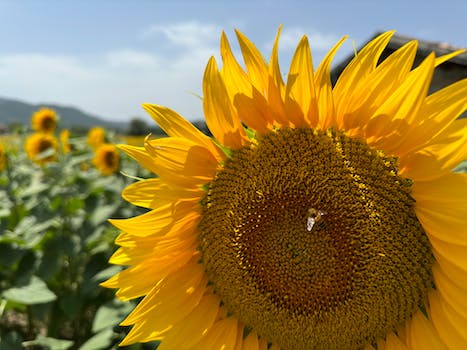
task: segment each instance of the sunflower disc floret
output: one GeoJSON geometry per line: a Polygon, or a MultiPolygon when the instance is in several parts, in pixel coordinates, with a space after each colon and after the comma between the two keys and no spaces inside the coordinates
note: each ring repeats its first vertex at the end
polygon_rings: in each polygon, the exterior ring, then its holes
{"type": "Polygon", "coordinates": [[[396,329],[410,318],[414,311],[423,305],[423,299],[432,282],[431,267],[433,260],[428,239],[413,209],[414,200],[410,196],[411,182],[397,175],[396,161],[370,148],[360,140],[346,137],[343,133],[299,128],[295,129],[281,129],[261,137],[257,142],[235,151],[210,185],[199,229],[204,264],[209,278],[228,309],[261,334],[288,349],[349,349],[375,340],[396,329]]]}

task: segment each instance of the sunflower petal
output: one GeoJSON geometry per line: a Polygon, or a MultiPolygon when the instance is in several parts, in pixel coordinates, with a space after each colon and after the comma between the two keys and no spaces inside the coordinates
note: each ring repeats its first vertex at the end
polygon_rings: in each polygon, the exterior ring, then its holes
{"type": "Polygon", "coordinates": [[[242,350],[259,350],[259,341],[257,333],[253,331],[252,330],[244,340],[242,350]]]}
{"type": "Polygon", "coordinates": [[[407,344],[410,349],[447,349],[443,342],[433,325],[422,313],[421,311],[417,311],[409,322],[408,325],[408,332],[407,336],[408,344],[407,344]]]}
{"type": "Polygon", "coordinates": [[[143,107],[160,127],[171,137],[184,138],[203,146],[211,149],[215,149],[215,147],[209,138],[200,131],[192,124],[174,111],[166,107],[153,104],[145,103],[143,107]]]}
{"type": "Polygon", "coordinates": [[[185,216],[193,212],[199,211],[198,203],[182,202],[177,203],[170,203],[159,207],[151,211],[135,217],[127,219],[110,219],[109,222],[119,229],[127,233],[137,236],[161,235],[167,233],[173,223],[183,220],[185,216]]]}
{"type": "Polygon", "coordinates": [[[137,206],[154,209],[159,206],[167,204],[170,202],[174,202],[178,200],[199,201],[202,196],[203,196],[204,192],[201,188],[196,188],[191,189],[187,188],[179,188],[172,186],[170,186],[164,182],[159,178],[152,178],[150,179],[140,180],[126,187],[122,192],[122,197],[127,201],[137,206]]]}
{"type": "Polygon", "coordinates": [[[404,344],[400,339],[400,338],[396,336],[392,331],[386,338],[384,350],[406,350],[407,348],[404,344]]]}
{"type": "Polygon", "coordinates": [[[231,102],[224,82],[221,77],[216,64],[215,60],[212,56],[206,68],[203,81],[203,91],[204,95],[203,102],[203,107],[207,125],[217,140],[223,145],[235,149],[240,148],[246,140],[245,132],[234,110],[231,102]]]}
{"type": "Polygon", "coordinates": [[[332,61],[337,51],[347,38],[345,35],[343,38],[339,40],[323,59],[318,68],[315,75],[315,81],[319,118],[318,127],[325,129],[329,128],[332,126],[336,127],[334,102],[332,90],[332,86],[330,74],[332,61]]]}
{"type": "Polygon", "coordinates": [[[251,41],[244,35],[239,31],[235,30],[240,47],[248,74],[252,83],[256,88],[262,95],[266,95],[267,92],[269,75],[267,65],[262,55],[251,41]]]}
{"type": "Polygon", "coordinates": [[[433,277],[436,285],[436,289],[438,290],[442,297],[450,306],[454,308],[467,320],[467,298],[465,297],[467,290],[463,289],[448,277],[440,267],[439,263],[435,263],[432,269],[433,271],[433,277]]]}
{"type": "Polygon", "coordinates": [[[211,181],[218,167],[218,161],[214,156],[207,148],[198,145],[186,139],[170,137],[172,138],[163,138],[146,141],[145,144],[146,151],[150,154],[153,160],[153,167],[160,178],[168,184],[180,187],[188,187],[199,186],[211,181]]]}
{"type": "Polygon", "coordinates": [[[154,161],[150,154],[146,150],[144,147],[133,146],[129,145],[120,144],[116,146],[123,151],[132,158],[136,160],[141,166],[155,174],[156,174],[157,168],[154,163],[154,161]]]}
{"type": "Polygon", "coordinates": [[[422,122],[410,131],[410,137],[406,137],[400,145],[400,155],[419,150],[423,148],[434,138],[442,134],[454,121],[459,116],[467,109],[467,79],[464,79],[435,92],[427,97],[419,112],[419,118],[422,122]]]}
{"type": "Polygon", "coordinates": [[[191,350],[219,349],[234,350],[236,340],[238,323],[237,319],[233,317],[229,317],[216,322],[207,332],[201,339],[191,350]]]}
{"type": "Polygon", "coordinates": [[[288,117],[296,127],[301,126],[306,126],[309,122],[311,126],[316,126],[318,121],[318,113],[315,88],[314,84],[313,65],[310,49],[307,37],[303,36],[292,58],[288,75],[286,91],[285,107],[288,117]]]}
{"type": "Polygon", "coordinates": [[[182,349],[188,349],[198,342],[202,337],[213,325],[218,311],[220,301],[218,297],[212,294],[205,294],[196,307],[184,318],[183,322],[180,322],[171,329],[167,333],[164,337],[163,341],[158,348],[159,350],[182,349]]]}
{"type": "Polygon", "coordinates": [[[369,143],[378,142],[377,145],[386,150],[391,150],[393,154],[398,154],[398,149],[393,149],[395,146],[400,144],[399,140],[405,135],[405,131],[411,127],[427,94],[434,70],[434,54],[430,54],[418,67],[409,74],[407,78],[383,104],[376,110],[366,126],[365,131],[369,143]],[[387,130],[391,130],[390,134],[387,130]]]}
{"type": "MultiPolygon", "coordinates": [[[[408,43],[393,53],[376,67],[373,71],[368,74],[365,84],[359,84],[355,87],[350,99],[346,107],[349,117],[345,118],[344,122],[347,129],[364,129],[370,118],[375,112],[399,87],[404,81],[411,70],[417,47],[417,42],[413,41],[408,43]]],[[[363,136],[360,130],[358,130],[360,134],[357,133],[358,136],[363,136]]]]}
{"type": "Polygon", "coordinates": [[[357,54],[353,60],[348,64],[339,77],[333,90],[336,112],[337,123],[339,128],[344,128],[347,117],[347,109],[352,93],[355,89],[355,87],[361,84],[366,84],[366,80],[371,72],[374,70],[377,65],[380,56],[386,46],[394,33],[394,31],[390,31],[382,34],[370,42],[361,50],[357,54]]]}
{"type": "Polygon", "coordinates": [[[467,348],[467,320],[458,314],[456,310],[444,302],[438,291],[432,291],[429,295],[430,309],[433,323],[440,336],[449,349],[463,349],[467,348]]]}
{"type": "Polygon", "coordinates": [[[203,266],[195,262],[191,262],[178,269],[159,282],[155,286],[135,308],[121,324],[126,326],[141,322],[153,317],[151,315],[156,317],[158,321],[152,321],[153,329],[158,332],[170,325],[176,323],[175,318],[184,318],[199,302],[204,292],[207,281],[203,266]],[[181,305],[186,304],[186,300],[190,300],[191,309],[187,304],[181,309],[181,305]],[[178,310],[178,313],[170,312],[172,310],[178,310]]]}

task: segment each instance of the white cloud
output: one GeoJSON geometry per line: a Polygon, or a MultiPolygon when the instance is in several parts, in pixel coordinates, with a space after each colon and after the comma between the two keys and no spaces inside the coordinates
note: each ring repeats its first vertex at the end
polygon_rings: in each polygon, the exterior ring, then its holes
{"type": "Polygon", "coordinates": [[[189,48],[198,47],[205,47],[210,46],[214,43],[217,42],[221,31],[220,27],[210,24],[203,24],[196,21],[191,21],[189,22],[165,25],[157,24],[153,25],[145,29],[142,36],[147,39],[159,34],[162,34],[172,44],[189,48]]]}
{"type": "MultiPolygon", "coordinates": [[[[88,56],[55,55],[45,54],[16,54],[0,56],[0,96],[11,97],[34,103],[45,102],[76,106],[86,111],[102,117],[118,120],[127,120],[132,117],[139,116],[150,119],[142,109],[140,104],[147,102],[165,105],[177,111],[186,117],[193,120],[202,118],[202,109],[200,100],[191,93],[201,94],[202,79],[205,66],[210,56],[218,52],[218,38],[221,32],[211,24],[203,25],[192,22],[160,27],[154,26],[149,29],[154,34],[159,30],[170,43],[184,46],[186,49],[170,54],[161,49],[155,52],[131,49],[121,49],[88,56]]],[[[147,36],[147,40],[155,39],[147,36]]]]}

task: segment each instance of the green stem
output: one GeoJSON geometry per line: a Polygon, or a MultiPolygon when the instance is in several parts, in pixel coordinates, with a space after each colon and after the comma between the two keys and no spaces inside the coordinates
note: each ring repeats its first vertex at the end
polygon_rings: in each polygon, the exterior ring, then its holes
{"type": "Polygon", "coordinates": [[[19,205],[17,199],[12,187],[13,179],[12,172],[11,174],[10,161],[8,155],[6,154],[5,156],[7,180],[8,181],[7,186],[7,193],[13,204],[13,206],[10,217],[12,221],[10,221],[11,228],[13,228],[17,225],[20,218],[19,209],[18,211],[19,205]]]}

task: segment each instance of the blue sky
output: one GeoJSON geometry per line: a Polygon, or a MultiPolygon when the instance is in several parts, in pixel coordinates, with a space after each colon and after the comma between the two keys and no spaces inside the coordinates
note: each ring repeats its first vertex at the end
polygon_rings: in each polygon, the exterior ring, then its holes
{"type": "Polygon", "coordinates": [[[193,120],[202,118],[201,101],[193,94],[201,94],[201,81],[205,65],[210,56],[218,54],[218,44],[221,31],[225,30],[236,52],[234,28],[238,28],[248,36],[268,58],[278,25],[283,24],[280,49],[282,71],[287,73],[287,66],[296,44],[303,33],[309,36],[315,67],[330,47],[343,35],[349,34],[350,39],[342,49],[336,61],[353,51],[352,39],[358,47],[377,31],[395,29],[398,33],[426,40],[446,42],[459,47],[467,47],[467,0],[446,0],[442,2],[399,0],[388,1],[366,0],[332,1],[212,0],[197,1],[101,0],[62,1],[52,0],[0,0],[0,96],[18,99],[33,103],[50,102],[77,107],[106,119],[127,120],[135,116],[147,118],[140,106],[143,101],[165,105],[193,120]]]}

